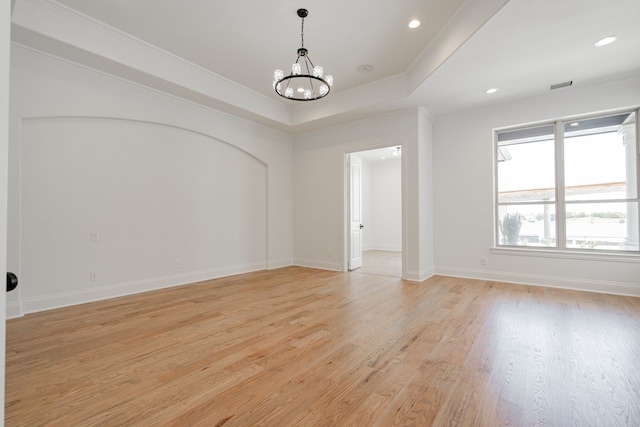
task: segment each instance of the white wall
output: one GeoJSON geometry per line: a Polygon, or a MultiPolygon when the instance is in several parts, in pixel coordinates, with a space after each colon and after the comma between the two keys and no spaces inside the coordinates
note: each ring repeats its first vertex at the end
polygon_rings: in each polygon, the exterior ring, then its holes
{"type": "Polygon", "coordinates": [[[401,159],[395,157],[371,163],[371,184],[372,188],[371,201],[372,216],[370,229],[371,239],[371,249],[398,251],[402,251],[402,194],[401,171],[401,159]]]}
{"type": "MultiPolygon", "coordinates": [[[[21,275],[21,287],[8,295],[8,316],[251,270],[296,264],[338,270],[346,270],[345,207],[345,153],[402,145],[401,202],[405,277],[422,281],[433,273],[640,295],[640,258],[583,259],[509,255],[493,250],[493,176],[492,153],[494,128],[640,105],[640,78],[589,89],[576,89],[434,119],[423,110],[415,109],[300,135],[293,137],[266,127],[196,105],[14,45],[11,66],[8,269],[21,275]],[[89,242],[91,231],[99,232],[99,242],[89,242]],[[97,271],[99,280],[89,281],[89,271],[97,271]],[[480,266],[480,258],[487,258],[487,266],[480,266]]],[[[377,245],[374,233],[370,245],[377,245]]]]}
{"type": "Polygon", "coordinates": [[[402,251],[402,204],[401,159],[397,157],[377,161],[362,159],[362,199],[363,207],[362,212],[364,228],[363,233],[363,250],[379,250],[402,251]]]}
{"type": "Polygon", "coordinates": [[[187,102],[14,45],[12,52],[10,167],[9,267],[20,274],[21,282],[18,293],[9,295],[9,316],[248,271],[291,265],[293,261],[292,216],[292,137],[287,134],[187,102]],[[98,232],[98,242],[90,242],[91,232],[98,232]],[[98,280],[90,280],[90,271],[98,272],[98,280]]]}
{"type": "Polygon", "coordinates": [[[402,197],[404,233],[403,240],[405,277],[411,280],[423,280],[433,274],[432,209],[430,188],[432,159],[431,152],[430,118],[422,109],[414,109],[390,115],[296,136],[294,147],[294,241],[295,264],[300,265],[346,271],[345,208],[346,184],[345,154],[360,151],[390,146],[402,146],[403,175],[404,193],[402,197]]]}
{"type": "Polygon", "coordinates": [[[435,265],[437,274],[491,279],[532,284],[556,286],[617,293],[640,295],[640,257],[604,259],[581,259],[552,257],[507,255],[502,251],[491,251],[493,243],[493,129],[508,126],[623,108],[640,106],[640,78],[592,88],[563,90],[542,97],[518,101],[440,118],[435,121],[434,140],[435,265]],[[480,266],[480,258],[487,258],[487,266],[480,266]]]}
{"type": "Polygon", "coordinates": [[[418,136],[417,153],[407,152],[407,156],[415,156],[419,175],[416,183],[406,184],[408,195],[415,194],[413,201],[418,205],[416,210],[418,213],[417,228],[411,229],[411,233],[418,233],[417,242],[419,246],[419,269],[422,273],[422,280],[435,274],[434,264],[435,260],[434,231],[435,222],[434,185],[434,171],[435,161],[434,146],[435,142],[432,117],[424,110],[419,110],[418,121],[418,136]],[[416,185],[416,190],[412,192],[412,185],[416,185]]]}

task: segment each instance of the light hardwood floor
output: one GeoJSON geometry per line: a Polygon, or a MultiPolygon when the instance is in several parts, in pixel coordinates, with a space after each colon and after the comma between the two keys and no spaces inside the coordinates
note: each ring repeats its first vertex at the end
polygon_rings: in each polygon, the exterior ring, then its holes
{"type": "Polygon", "coordinates": [[[292,267],[272,271],[258,272],[34,314],[7,321],[6,426],[375,426],[446,426],[551,425],[640,426],[640,299],[436,276],[419,284],[380,275],[342,273],[292,267]]]}
{"type": "Polygon", "coordinates": [[[358,273],[373,274],[399,278],[402,278],[402,252],[377,250],[368,250],[363,252],[363,264],[361,268],[354,270],[354,272],[358,273]]]}

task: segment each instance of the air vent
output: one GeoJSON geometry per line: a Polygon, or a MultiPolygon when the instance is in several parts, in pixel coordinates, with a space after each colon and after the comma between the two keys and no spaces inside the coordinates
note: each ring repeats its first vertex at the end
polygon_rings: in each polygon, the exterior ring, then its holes
{"type": "Polygon", "coordinates": [[[549,90],[554,90],[558,89],[572,86],[573,82],[574,81],[568,81],[566,82],[554,84],[549,86],[549,90]]]}

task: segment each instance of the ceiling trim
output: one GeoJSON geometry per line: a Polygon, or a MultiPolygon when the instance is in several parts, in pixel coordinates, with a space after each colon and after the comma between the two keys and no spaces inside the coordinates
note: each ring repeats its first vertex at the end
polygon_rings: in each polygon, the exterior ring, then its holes
{"type": "Polygon", "coordinates": [[[454,16],[434,38],[407,69],[406,73],[410,92],[414,91],[421,84],[442,64],[499,11],[507,4],[510,0],[467,0],[454,16]]]}
{"type": "Polygon", "coordinates": [[[12,20],[12,41],[49,54],[212,108],[294,134],[376,115],[389,113],[397,109],[411,108],[420,106],[420,97],[414,96],[424,84],[426,80],[499,11],[507,4],[510,0],[467,0],[456,12],[452,18],[404,72],[393,76],[351,89],[337,92],[326,98],[303,105],[273,98],[255,91],[111,26],[54,0],[16,0],[12,20]]]}
{"type": "MultiPolygon", "coordinates": [[[[258,93],[121,31],[51,0],[19,0],[16,4],[11,22],[14,28],[25,30],[12,32],[13,40],[24,45],[44,48],[50,53],[64,58],[68,51],[64,46],[76,48],[75,61],[84,61],[79,52],[85,52],[90,66],[92,56],[96,56],[112,62],[126,68],[136,70],[149,76],[224,103],[253,115],[258,115],[282,125],[292,126],[292,108],[285,104],[258,93]]],[[[147,86],[154,86],[151,81],[147,86]]]]}

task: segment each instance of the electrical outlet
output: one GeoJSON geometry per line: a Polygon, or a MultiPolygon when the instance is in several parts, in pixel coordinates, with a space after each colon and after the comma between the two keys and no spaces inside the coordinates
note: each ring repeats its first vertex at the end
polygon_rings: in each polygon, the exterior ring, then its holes
{"type": "Polygon", "coordinates": [[[480,264],[484,266],[487,264],[487,259],[483,257],[481,257],[480,260],[480,264]]]}
{"type": "Polygon", "coordinates": [[[182,259],[176,259],[175,261],[175,265],[176,269],[178,269],[182,267],[182,259]]]}
{"type": "Polygon", "coordinates": [[[96,231],[92,231],[90,234],[90,242],[95,242],[99,241],[99,233],[96,231]]]}
{"type": "Polygon", "coordinates": [[[98,272],[96,271],[90,271],[90,272],[89,276],[91,281],[95,281],[99,280],[98,272]]]}

